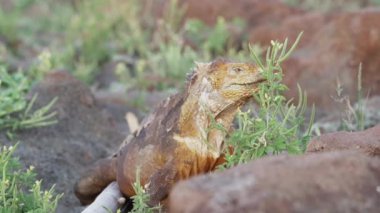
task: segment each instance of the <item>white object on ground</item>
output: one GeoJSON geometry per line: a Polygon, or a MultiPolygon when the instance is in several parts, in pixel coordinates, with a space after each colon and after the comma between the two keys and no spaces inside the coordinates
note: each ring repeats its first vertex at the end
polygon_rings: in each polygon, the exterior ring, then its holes
{"type": "Polygon", "coordinates": [[[105,213],[116,212],[118,208],[124,204],[126,199],[124,198],[123,197],[121,193],[118,185],[116,182],[112,182],[99,194],[92,204],[90,204],[87,208],[82,211],[82,213],[105,213]]]}

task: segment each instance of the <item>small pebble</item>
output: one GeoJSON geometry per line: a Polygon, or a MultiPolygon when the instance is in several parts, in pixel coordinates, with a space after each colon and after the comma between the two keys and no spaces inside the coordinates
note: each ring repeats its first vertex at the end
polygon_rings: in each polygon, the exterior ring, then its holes
{"type": "Polygon", "coordinates": [[[124,204],[125,204],[126,200],[126,198],[122,197],[120,197],[117,202],[118,202],[118,203],[120,206],[124,204]]]}

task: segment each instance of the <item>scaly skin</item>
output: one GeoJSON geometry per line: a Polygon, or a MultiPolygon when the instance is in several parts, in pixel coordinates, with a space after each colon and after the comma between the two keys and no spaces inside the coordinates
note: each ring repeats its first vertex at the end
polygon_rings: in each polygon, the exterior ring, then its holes
{"type": "Polygon", "coordinates": [[[140,169],[140,181],[150,195],[150,205],[156,205],[164,200],[167,196],[174,183],[194,175],[211,171],[222,161],[222,151],[225,135],[223,131],[212,127],[213,122],[223,126],[226,131],[230,128],[237,110],[245,103],[257,89],[257,84],[264,80],[255,65],[244,63],[232,63],[222,60],[217,60],[211,63],[198,63],[188,82],[185,91],[170,97],[160,104],[156,109],[143,123],[142,127],[126,142],[121,147],[118,153],[111,157],[100,161],[92,168],[76,183],[75,192],[82,204],[88,204],[111,182],[116,180],[123,194],[128,197],[135,195],[132,185],[136,180],[136,171],[140,169]]]}

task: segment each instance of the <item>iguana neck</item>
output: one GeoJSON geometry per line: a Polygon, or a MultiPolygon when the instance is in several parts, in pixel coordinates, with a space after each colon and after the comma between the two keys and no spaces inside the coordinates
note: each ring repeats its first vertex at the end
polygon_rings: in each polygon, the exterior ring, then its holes
{"type": "Polygon", "coordinates": [[[177,136],[177,140],[185,142],[187,145],[199,150],[204,151],[204,147],[218,155],[220,154],[222,148],[222,144],[225,137],[225,134],[230,128],[236,113],[241,104],[236,102],[228,101],[217,93],[203,89],[202,92],[193,91],[189,94],[181,108],[179,123],[179,131],[177,136]],[[221,124],[224,130],[215,127],[221,124]]]}

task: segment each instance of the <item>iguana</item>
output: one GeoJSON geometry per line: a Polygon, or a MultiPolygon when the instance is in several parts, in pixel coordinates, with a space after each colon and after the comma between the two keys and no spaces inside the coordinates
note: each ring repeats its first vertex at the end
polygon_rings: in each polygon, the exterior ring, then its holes
{"type": "Polygon", "coordinates": [[[116,180],[122,193],[129,198],[136,194],[132,186],[136,179],[136,170],[140,170],[140,181],[150,196],[149,205],[153,206],[164,200],[167,196],[174,183],[194,175],[211,171],[221,162],[223,142],[225,138],[225,131],[231,127],[234,117],[239,107],[246,103],[253,93],[258,90],[258,84],[265,80],[255,65],[246,63],[234,63],[219,59],[209,63],[197,63],[193,72],[189,77],[184,92],[174,95],[163,101],[142,124],[140,129],[134,133],[130,139],[122,145],[117,153],[109,158],[101,160],[82,177],[75,185],[75,192],[82,204],[90,204],[100,192],[111,182],[116,180]],[[212,128],[218,126],[223,128],[212,128]]]}

